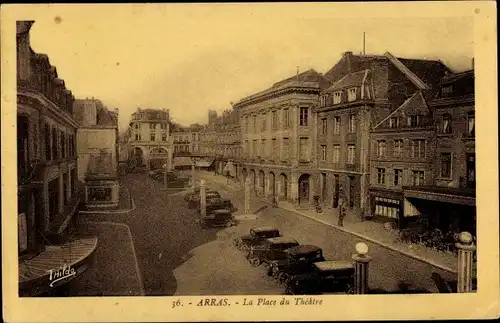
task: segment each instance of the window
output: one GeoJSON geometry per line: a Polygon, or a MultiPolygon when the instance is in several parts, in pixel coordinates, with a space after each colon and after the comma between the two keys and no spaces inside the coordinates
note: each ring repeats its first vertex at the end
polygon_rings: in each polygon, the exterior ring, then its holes
{"type": "Polygon", "coordinates": [[[248,140],[245,140],[244,145],[244,150],[245,156],[250,157],[250,146],[249,148],[248,140]]]}
{"type": "Polygon", "coordinates": [[[137,141],[141,141],[142,140],[141,135],[142,134],[136,133],[135,136],[135,140],[137,141]]]}
{"type": "Polygon", "coordinates": [[[309,138],[305,137],[299,139],[299,160],[304,161],[309,161],[310,159],[310,151],[309,138]]]}
{"type": "Polygon", "coordinates": [[[340,134],[340,130],[341,122],[340,116],[335,116],[334,119],[334,128],[333,130],[334,134],[340,134]]]}
{"type": "Polygon", "coordinates": [[[137,123],[135,123],[135,128],[137,131],[140,127],[141,126],[137,123]]]}
{"type": "Polygon", "coordinates": [[[475,154],[473,153],[469,153],[471,154],[466,154],[466,181],[467,187],[474,188],[475,188],[475,154]]]}
{"type": "Polygon", "coordinates": [[[258,155],[257,146],[257,140],[253,140],[252,151],[252,157],[254,157],[254,158],[258,155]]]}
{"type": "Polygon", "coordinates": [[[55,127],[53,127],[51,131],[52,135],[52,157],[53,159],[57,159],[59,157],[58,154],[58,144],[57,135],[57,131],[55,127]]]}
{"type": "Polygon", "coordinates": [[[327,159],[327,146],[325,145],[321,145],[321,159],[322,161],[326,161],[327,159]]]}
{"type": "Polygon", "coordinates": [[[403,157],[403,140],[399,139],[398,140],[394,140],[394,157],[403,157]]]}
{"type": "Polygon", "coordinates": [[[60,134],[60,140],[61,152],[61,156],[62,158],[66,158],[67,157],[66,152],[66,138],[65,133],[61,131],[60,134]]]}
{"type": "Polygon", "coordinates": [[[452,133],[451,120],[451,115],[447,114],[444,114],[442,117],[442,132],[446,134],[450,134],[452,133]]]}
{"type": "Polygon", "coordinates": [[[419,186],[424,184],[424,171],[417,170],[413,170],[415,171],[412,171],[412,185],[415,186],[419,186]]]}
{"type": "Polygon", "coordinates": [[[272,141],[272,156],[274,160],[277,156],[278,149],[277,146],[277,142],[276,138],[273,138],[272,141]]]}
{"type": "Polygon", "coordinates": [[[394,186],[400,186],[402,182],[402,180],[403,170],[399,169],[394,169],[394,186]]]}
{"type": "Polygon", "coordinates": [[[265,138],[264,140],[263,138],[261,141],[261,152],[260,150],[261,157],[267,157],[266,142],[265,138]]]}
{"type": "Polygon", "coordinates": [[[244,131],[247,132],[249,131],[248,122],[248,116],[245,116],[244,123],[244,131]]]}
{"type": "Polygon", "coordinates": [[[385,157],[386,155],[386,141],[384,140],[379,140],[377,143],[377,156],[380,157],[385,157]]]}
{"type": "Polygon", "coordinates": [[[149,126],[150,130],[154,130],[156,125],[155,123],[150,123],[149,126]]]}
{"type": "Polygon", "coordinates": [[[351,102],[356,100],[357,88],[352,88],[348,90],[348,102],[351,102]]]}
{"type": "Polygon", "coordinates": [[[475,136],[475,116],[474,112],[469,112],[468,115],[468,122],[467,131],[469,136],[475,136]]]}
{"type": "Polygon", "coordinates": [[[263,132],[267,130],[266,127],[267,129],[267,116],[266,114],[262,114],[262,118],[261,131],[263,132]]]}
{"type": "Polygon", "coordinates": [[[412,145],[412,154],[413,158],[425,158],[425,140],[421,139],[416,139],[418,140],[413,140],[412,145]]]}
{"type": "Polygon", "coordinates": [[[162,133],[162,141],[167,141],[167,133],[162,133]]]}
{"type": "Polygon", "coordinates": [[[252,124],[253,128],[253,132],[256,133],[257,131],[257,116],[255,115],[253,115],[253,122],[252,124]]]}
{"type": "Polygon", "coordinates": [[[421,116],[419,115],[413,115],[408,117],[408,126],[411,127],[416,127],[420,126],[421,122],[421,116]]]}
{"type": "Polygon", "coordinates": [[[52,158],[51,151],[52,153],[51,146],[51,142],[52,138],[51,133],[51,129],[49,125],[45,125],[45,154],[46,160],[52,160],[52,158]]]}
{"type": "Polygon", "coordinates": [[[273,130],[277,129],[277,113],[276,111],[272,111],[272,128],[273,130]]]}
{"type": "Polygon", "coordinates": [[[349,117],[349,132],[352,133],[356,132],[356,118],[355,114],[350,114],[349,117]]]}
{"type": "Polygon", "coordinates": [[[451,165],[452,161],[451,157],[451,153],[441,153],[441,172],[440,176],[443,178],[450,178],[451,176],[451,165]]]}
{"type": "Polygon", "coordinates": [[[340,159],[340,145],[334,145],[333,148],[333,162],[335,163],[339,163],[340,159]]]}
{"type": "Polygon", "coordinates": [[[300,126],[307,126],[308,124],[308,113],[309,109],[306,107],[301,107],[300,110],[300,126]]]}
{"type": "Polygon", "coordinates": [[[288,138],[283,138],[283,154],[282,158],[284,159],[288,159],[289,157],[290,143],[290,139],[288,138]]]}
{"type": "Polygon", "coordinates": [[[284,127],[289,127],[290,125],[290,118],[289,109],[287,108],[283,110],[283,117],[284,123],[284,127]]]}
{"type": "Polygon", "coordinates": [[[389,120],[389,127],[392,128],[398,128],[399,126],[399,118],[395,117],[391,117],[389,120]]]}
{"type": "Polygon", "coordinates": [[[150,141],[155,141],[155,133],[153,132],[154,133],[150,133],[150,141]]]}
{"type": "Polygon", "coordinates": [[[354,164],[355,160],[355,145],[348,145],[348,156],[347,163],[350,164],[354,164]]]}
{"type": "Polygon", "coordinates": [[[327,120],[328,119],[325,118],[321,119],[322,130],[322,134],[325,135],[327,134],[327,120]]]}
{"type": "Polygon", "coordinates": [[[324,95],[322,96],[320,96],[320,107],[322,107],[326,106],[326,96],[324,95]]]}
{"type": "Polygon", "coordinates": [[[385,183],[385,168],[377,168],[377,184],[382,185],[386,184],[385,183]]]}
{"type": "Polygon", "coordinates": [[[338,92],[334,92],[333,99],[333,104],[340,104],[341,102],[341,93],[339,90],[338,92]]]}

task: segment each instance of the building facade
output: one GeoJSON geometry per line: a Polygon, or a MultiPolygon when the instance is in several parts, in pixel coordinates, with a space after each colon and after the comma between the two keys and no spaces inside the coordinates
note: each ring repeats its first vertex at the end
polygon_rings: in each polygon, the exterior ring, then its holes
{"type": "Polygon", "coordinates": [[[129,163],[134,167],[144,167],[151,171],[161,169],[165,165],[171,171],[173,153],[172,144],[170,138],[170,118],[168,110],[148,109],[143,109],[139,108],[131,116],[129,127],[130,131],[129,144],[129,163]]]}
{"type": "Polygon", "coordinates": [[[118,178],[119,174],[118,169],[119,161],[118,128],[118,109],[112,112],[107,109],[100,100],[93,99],[81,99],[75,100],[74,107],[74,114],[79,126],[77,133],[78,179],[85,184],[85,200],[86,206],[90,208],[103,207],[117,207],[119,202],[119,187],[118,178]]]}
{"type": "MultiPolygon", "coordinates": [[[[321,93],[318,111],[318,153],[321,197],[325,207],[337,208],[341,197],[354,215],[369,217],[376,213],[389,218],[397,217],[392,213],[386,214],[388,203],[392,203],[395,210],[388,210],[402,214],[395,206],[403,203],[399,186],[390,188],[388,193],[386,178],[396,176],[391,172],[410,172],[401,164],[406,162],[402,159],[396,159],[392,156],[387,155],[387,149],[392,149],[395,140],[405,139],[405,145],[412,139],[407,126],[404,133],[394,134],[394,129],[385,132],[385,127],[395,127],[394,118],[401,121],[395,129],[407,122],[407,114],[420,113],[413,108],[426,110],[423,93],[427,96],[437,81],[450,70],[439,61],[406,59],[394,57],[390,52],[383,55],[356,55],[351,52],[346,52],[340,61],[324,75],[334,84],[321,93]],[[403,117],[399,113],[406,113],[403,117]]],[[[429,160],[416,162],[429,166],[429,160]]],[[[431,135],[426,128],[424,137],[431,135]]],[[[415,130],[422,130],[419,123],[415,130]]],[[[427,126],[429,126],[429,115],[427,115],[427,126]]],[[[422,122],[425,117],[419,117],[422,122]]]]}
{"type": "Polygon", "coordinates": [[[253,188],[258,195],[280,199],[292,200],[296,205],[308,206],[313,199],[317,183],[316,160],[316,131],[317,127],[316,108],[320,91],[332,84],[320,74],[313,70],[309,70],[295,76],[276,83],[271,88],[245,98],[235,104],[234,108],[238,113],[241,126],[241,137],[243,162],[241,167],[242,179],[250,176],[253,188]]]}
{"type": "MultiPolygon", "coordinates": [[[[66,88],[65,83],[58,75],[56,68],[51,65],[47,55],[34,52],[30,45],[30,31],[33,21],[17,21],[16,29],[17,51],[17,154],[18,176],[18,231],[19,273],[19,296],[36,296],[51,290],[49,271],[57,269],[63,261],[80,273],[87,268],[89,257],[95,249],[98,238],[86,239],[73,239],[68,230],[75,228],[75,214],[83,193],[83,186],[77,179],[76,133],[78,125],[73,116],[73,104],[74,98],[71,91],[66,88]],[[68,250],[59,246],[71,244],[73,253],[63,255],[56,250],[68,250]]],[[[61,280],[57,285],[65,284],[69,280],[61,280]]]]}
{"type": "Polygon", "coordinates": [[[453,232],[468,231],[475,235],[476,231],[476,210],[475,199],[476,195],[475,184],[476,163],[475,152],[475,121],[474,70],[448,75],[441,79],[436,97],[429,104],[434,112],[433,116],[435,127],[434,135],[435,145],[435,152],[433,156],[434,176],[433,180],[423,186],[408,185],[404,187],[405,211],[408,215],[423,217],[429,227],[437,228],[444,232],[449,231],[453,232]]]}

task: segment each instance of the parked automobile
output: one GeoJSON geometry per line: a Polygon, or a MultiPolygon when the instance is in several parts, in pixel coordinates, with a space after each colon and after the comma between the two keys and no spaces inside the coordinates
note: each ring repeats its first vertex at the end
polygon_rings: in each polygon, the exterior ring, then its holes
{"type": "Polygon", "coordinates": [[[296,275],[287,281],[286,286],[286,294],[312,294],[333,293],[337,293],[341,292],[346,293],[353,293],[355,269],[353,262],[347,261],[338,261],[328,260],[326,261],[316,262],[312,264],[310,272],[296,275]]]}
{"type": "MultiPolygon", "coordinates": [[[[191,190],[184,195],[184,197],[185,201],[189,202],[193,197],[193,196],[200,195],[200,187],[195,187],[194,190],[191,190]]],[[[211,191],[209,187],[207,185],[206,189],[206,193],[207,192],[211,191]]]]}
{"type": "Polygon", "coordinates": [[[321,248],[315,245],[299,245],[299,246],[288,249],[287,257],[284,259],[272,261],[268,269],[268,275],[273,277],[278,280],[278,283],[285,285],[287,281],[296,275],[308,272],[310,272],[312,264],[317,262],[324,261],[323,253],[321,248]]]}
{"type": "Polygon", "coordinates": [[[247,257],[248,260],[252,266],[257,267],[262,263],[269,264],[273,261],[285,259],[288,255],[287,254],[287,250],[294,247],[298,246],[299,244],[296,240],[292,238],[282,237],[276,237],[274,238],[268,238],[261,244],[251,247],[247,257]]]}
{"type": "Polygon", "coordinates": [[[267,239],[281,236],[279,229],[272,227],[255,227],[250,229],[250,234],[235,239],[234,242],[235,246],[240,250],[244,251],[248,251],[250,247],[258,245],[263,243],[267,239]]]}
{"type": "MultiPolygon", "coordinates": [[[[200,206],[200,197],[199,191],[198,194],[193,194],[188,202],[188,207],[191,208],[199,208],[200,206]]],[[[212,199],[217,198],[222,198],[219,192],[210,190],[207,190],[205,195],[207,205],[212,199]]]]}
{"type": "Polygon", "coordinates": [[[200,219],[201,226],[205,228],[210,227],[218,227],[222,226],[226,227],[230,227],[236,224],[234,217],[230,211],[226,210],[219,209],[212,212],[208,215],[208,214],[200,219]]]}
{"type": "Polygon", "coordinates": [[[212,213],[217,210],[226,210],[232,213],[237,211],[237,209],[232,203],[230,199],[217,198],[213,198],[211,199],[207,199],[206,210],[206,215],[208,215],[212,213]]]}
{"type": "MultiPolygon", "coordinates": [[[[164,179],[164,170],[162,169],[156,169],[158,170],[153,170],[149,172],[150,177],[155,180],[159,181],[163,181],[164,179]]],[[[174,172],[168,171],[167,172],[167,181],[173,181],[177,180],[178,177],[177,176],[174,172]]]]}

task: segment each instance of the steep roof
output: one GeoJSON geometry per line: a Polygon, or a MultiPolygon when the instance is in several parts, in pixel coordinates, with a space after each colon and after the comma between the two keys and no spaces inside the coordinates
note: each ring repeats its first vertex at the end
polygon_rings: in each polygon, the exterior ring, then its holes
{"type": "Polygon", "coordinates": [[[467,78],[474,78],[474,70],[469,70],[463,72],[451,74],[447,75],[441,79],[440,84],[441,85],[450,84],[462,79],[467,78]]]}
{"type": "Polygon", "coordinates": [[[416,91],[411,97],[406,100],[397,108],[385,118],[377,124],[373,129],[377,128],[389,119],[389,118],[397,116],[402,116],[404,117],[414,115],[428,115],[430,112],[423,94],[422,91],[416,91]]]}
{"type": "Polygon", "coordinates": [[[368,71],[369,70],[364,70],[360,71],[348,74],[335,83],[331,86],[324,91],[326,92],[330,92],[350,87],[358,86],[362,85],[363,82],[368,71]]]}

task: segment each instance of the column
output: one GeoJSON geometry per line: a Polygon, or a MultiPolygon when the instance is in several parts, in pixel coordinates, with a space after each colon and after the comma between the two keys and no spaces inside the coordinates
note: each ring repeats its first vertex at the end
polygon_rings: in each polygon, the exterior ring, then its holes
{"type": "Polygon", "coordinates": [[[472,273],[473,255],[476,248],[473,243],[473,238],[471,234],[467,232],[462,232],[459,236],[459,241],[456,245],[458,252],[458,269],[457,292],[460,293],[465,293],[472,292],[472,285],[473,273],[472,273]]]}
{"type": "Polygon", "coordinates": [[[206,181],[202,180],[200,182],[200,213],[202,217],[205,217],[206,215],[206,187],[205,182],[206,181]]]}
{"type": "Polygon", "coordinates": [[[246,215],[251,214],[251,204],[250,206],[251,200],[251,195],[252,185],[251,180],[249,176],[248,175],[246,181],[245,179],[244,192],[244,214],[246,215]]]}
{"type": "Polygon", "coordinates": [[[356,244],[355,248],[356,252],[352,257],[355,263],[354,293],[355,294],[367,294],[369,287],[368,283],[369,277],[369,263],[372,259],[371,257],[366,255],[368,252],[368,246],[364,243],[361,242],[356,244]]]}

